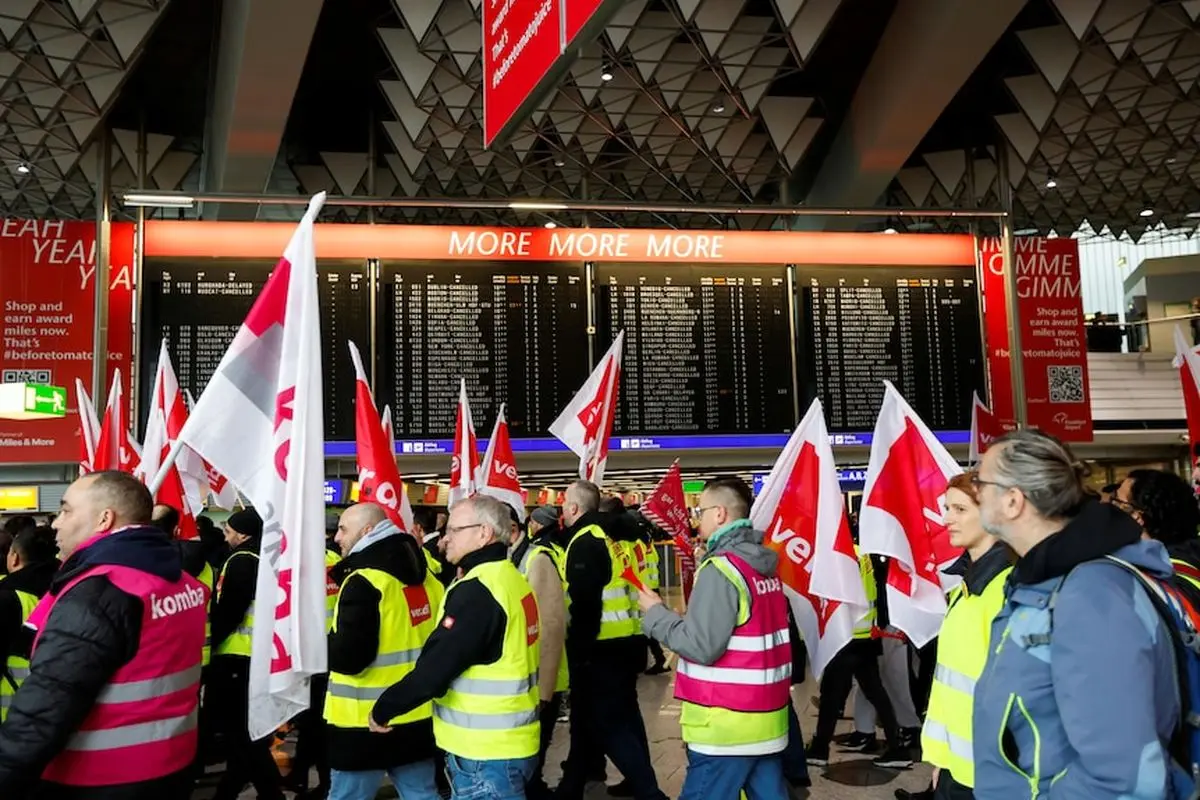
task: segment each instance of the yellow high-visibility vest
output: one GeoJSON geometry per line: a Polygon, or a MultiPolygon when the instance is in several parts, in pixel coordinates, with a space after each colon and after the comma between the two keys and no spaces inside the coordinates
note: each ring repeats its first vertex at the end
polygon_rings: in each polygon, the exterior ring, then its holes
{"type": "Polygon", "coordinates": [[[340,587],[331,575],[331,569],[341,561],[341,556],[327,548],[324,557],[326,572],[326,629],[327,633],[332,630],[338,596],[340,587]]]}
{"type": "Polygon", "coordinates": [[[971,595],[963,583],[951,591],[938,642],[937,664],[921,740],[924,760],[949,772],[958,783],[973,788],[975,775],[973,749],[972,718],[975,685],[984,668],[990,646],[991,623],[1004,604],[1004,588],[1011,566],[992,579],[981,594],[971,595]]]}
{"type": "Polygon", "coordinates": [[[856,623],[853,632],[853,639],[869,639],[877,619],[877,588],[873,566],[869,555],[861,553],[857,545],[855,548],[860,566],[860,574],[868,603],[868,612],[861,620],[856,623]]]}
{"type": "MultiPolygon", "coordinates": [[[[8,655],[5,674],[0,677],[0,724],[5,720],[14,695],[20,686],[29,674],[29,659],[15,655],[8,655]]],[[[21,605],[22,617],[22,623],[28,620],[39,599],[36,595],[22,591],[14,591],[21,605]]]]}
{"type": "Polygon", "coordinates": [[[651,591],[657,591],[661,585],[660,566],[661,559],[656,546],[652,542],[643,546],[646,548],[645,569],[642,579],[646,586],[651,591]]]}
{"type": "MultiPolygon", "coordinates": [[[[558,547],[540,544],[530,546],[520,566],[523,575],[528,578],[530,564],[535,555],[540,553],[545,554],[554,565],[562,584],[565,598],[566,585],[565,576],[565,553],[558,547]]],[[[564,642],[563,652],[556,675],[556,692],[566,692],[569,687],[569,672],[564,642]]]]}
{"type": "MultiPolygon", "coordinates": [[[[252,638],[256,601],[252,600],[242,620],[236,629],[225,638],[216,649],[214,654],[218,656],[226,655],[250,657],[252,652],[252,638]]],[[[244,550],[233,553],[226,561],[222,568],[217,581],[216,601],[219,602],[223,587],[225,574],[233,560],[240,557],[246,557],[253,558],[256,562],[256,570],[259,555],[252,551],[244,550]]]]}
{"type": "Polygon", "coordinates": [[[214,595],[215,573],[211,565],[205,561],[204,566],[196,578],[208,591],[208,602],[206,610],[205,635],[202,651],[202,667],[209,665],[211,658],[211,612],[214,595]]]}
{"type": "MultiPolygon", "coordinates": [[[[377,654],[370,666],[355,676],[331,671],[325,700],[324,717],[332,725],[342,728],[366,729],[372,708],[383,692],[412,672],[422,647],[434,629],[440,596],[431,596],[428,583],[410,587],[386,572],[371,567],[353,571],[343,585],[356,575],[366,580],[380,593],[378,644],[377,654]]],[[[390,726],[431,719],[432,703],[426,703],[384,724],[390,726]]],[[[335,597],[334,633],[336,631],[336,604],[340,602],[341,591],[335,597]]]]}
{"type": "Polygon", "coordinates": [[[500,657],[494,663],[473,665],[453,680],[447,693],[433,701],[433,727],[437,745],[449,754],[471,760],[513,760],[536,756],[540,747],[539,696],[537,685],[539,660],[539,625],[536,599],[527,581],[508,559],[476,565],[448,588],[438,620],[440,625],[449,597],[466,581],[478,581],[492,596],[505,614],[506,625],[500,657]]]}
{"type": "MultiPolygon", "coordinates": [[[[604,542],[609,551],[611,566],[610,580],[602,589],[602,608],[600,628],[597,640],[601,641],[632,637],[640,633],[640,620],[637,615],[638,607],[635,598],[631,599],[628,585],[621,576],[624,569],[625,553],[620,544],[610,539],[599,526],[590,525],[575,533],[567,547],[567,561],[572,547],[584,536],[592,536],[604,542]]],[[[570,584],[568,575],[568,591],[570,584]]]]}

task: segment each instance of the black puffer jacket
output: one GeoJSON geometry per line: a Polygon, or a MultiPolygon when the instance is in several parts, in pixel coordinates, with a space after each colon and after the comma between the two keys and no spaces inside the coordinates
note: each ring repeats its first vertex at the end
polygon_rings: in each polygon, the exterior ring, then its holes
{"type": "Polygon", "coordinates": [[[24,626],[23,609],[16,592],[23,592],[39,598],[46,593],[59,566],[58,560],[32,564],[10,574],[0,585],[0,669],[10,655],[28,658],[32,643],[32,631],[24,626]]]}
{"type": "MultiPolygon", "coordinates": [[[[167,781],[86,788],[68,787],[40,781],[39,776],[91,711],[96,698],[113,674],[137,654],[143,610],[141,601],[115,587],[106,577],[86,577],[59,598],[46,621],[31,662],[31,673],[14,698],[5,724],[0,727],[0,799],[27,800],[34,797],[67,800],[153,800],[162,796],[167,781]]],[[[104,564],[118,564],[147,572],[173,582],[180,579],[182,571],[178,548],[155,527],[137,526],[117,531],[72,554],[55,576],[48,591],[55,596],[81,574],[104,564]]]]}
{"type": "MultiPolygon", "coordinates": [[[[413,537],[399,533],[382,539],[347,557],[331,569],[331,577],[341,585],[335,626],[329,637],[329,666],[331,671],[353,676],[366,670],[377,656],[379,645],[381,595],[370,581],[353,572],[368,568],[383,571],[409,586],[421,585],[425,581],[427,569],[423,553],[413,537]]],[[[364,728],[344,728],[331,724],[328,728],[329,760],[331,768],[342,771],[356,771],[386,769],[424,760],[433,757],[434,745],[431,719],[421,722],[394,726],[389,734],[375,734],[364,728]]]]}

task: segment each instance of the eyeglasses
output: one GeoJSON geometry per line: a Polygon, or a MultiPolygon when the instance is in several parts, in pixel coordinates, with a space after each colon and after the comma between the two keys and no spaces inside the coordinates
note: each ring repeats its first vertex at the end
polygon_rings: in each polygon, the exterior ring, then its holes
{"type": "Polygon", "coordinates": [[[712,506],[692,508],[692,516],[696,519],[700,519],[706,512],[721,507],[717,505],[712,505],[712,506]]]}
{"type": "Polygon", "coordinates": [[[446,529],[446,535],[453,535],[472,528],[479,528],[484,526],[479,523],[474,524],[459,526],[448,526],[446,529]]]}
{"type": "Polygon", "coordinates": [[[1012,485],[993,481],[984,480],[977,474],[971,476],[970,482],[972,486],[978,490],[980,488],[984,486],[993,486],[1005,490],[1016,488],[1012,485]]]}
{"type": "Polygon", "coordinates": [[[1110,497],[1109,502],[1126,513],[1131,515],[1134,513],[1143,511],[1139,507],[1127,501],[1121,499],[1115,495],[1110,497]]]}

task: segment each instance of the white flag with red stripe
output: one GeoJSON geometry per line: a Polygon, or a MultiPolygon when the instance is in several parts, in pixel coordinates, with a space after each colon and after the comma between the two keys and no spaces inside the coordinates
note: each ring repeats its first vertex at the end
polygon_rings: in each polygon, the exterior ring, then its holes
{"type": "Polygon", "coordinates": [[[249,684],[249,732],[253,739],[264,737],[310,705],[310,677],[327,671],[325,619],[325,546],[323,409],[320,329],[313,224],[326,195],[315,196],[271,275],[197,403],[179,439],[244,492],[264,520],[256,596],[259,610],[255,617],[249,684]]]}
{"type": "Polygon", "coordinates": [[[860,543],[864,551],[890,557],[886,591],[890,622],[920,648],[938,635],[947,606],[944,594],[961,580],[940,572],[961,555],[961,550],[951,545],[944,521],[946,484],[963,470],[890,382],[885,381],[885,396],[875,429],[860,513],[860,543]]]}
{"type": "Polygon", "coordinates": [[[621,368],[623,346],[625,335],[623,329],[580,390],[548,430],[580,458],[579,476],[584,479],[602,485],[608,454],[609,440],[613,429],[621,368]]]}
{"type": "Polygon", "coordinates": [[[1003,436],[1006,431],[1005,426],[1001,421],[983,402],[977,393],[973,393],[972,400],[971,431],[971,438],[969,449],[968,463],[974,465],[978,463],[981,456],[995,440],[1003,436]]]}
{"type": "Polygon", "coordinates": [[[505,413],[505,407],[502,403],[499,411],[491,437],[480,468],[480,493],[496,498],[514,509],[523,523],[526,514],[525,501],[525,494],[521,486],[511,445],[505,413]]]}
{"type": "MultiPolygon", "coordinates": [[[[1175,361],[1180,370],[1182,394],[1184,398],[1186,419],[1191,453],[1195,453],[1195,449],[1200,443],[1200,347],[1193,347],[1188,344],[1181,329],[1176,325],[1174,332],[1174,339],[1177,352],[1175,361]]],[[[1191,455],[1193,463],[1197,460],[1191,455]]]]}
{"type": "Polygon", "coordinates": [[[385,433],[389,452],[395,455],[395,433],[391,410],[389,405],[385,405],[381,415],[381,425],[385,433]]]}
{"type": "MultiPolygon", "coordinates": [[[[145,482],[150,482],[155,477],[184,426],[188,417],[187,407],[164,339],[161,344],[143,446],[143,455],[137,474],[145,482]]],[[[168,466],[165,478],[155,493],[154,501],[172,506],[180,513],[180,539],[193,539],[198,537],[195,515],[198,511],[196,505],[197,498],[189,497],[182,471],[185,458],[195,460],[195,455],[185,448],[174,462],[168,466]]]]}
{"type": "Polygon", "coordinates": [[[113,470],[134,473],[140,462],[140,450],[130,433],[129,420],[121,372],[118,368],[114,372],[106,406],[105,414],[101,423],[93,464],[93,471],[113,470]]]}
{"type": "MultiPolygon", "coordinates": [[[[237,490],[233,483],[216,470],[201,457],[188,449],[180,458],[190,453],[189,465],[184,468],[185,484],[189,477],[196,482],[202,504],[207,501],[222,509],[232,510],[241,505],[237,490]]],[[[184,393],[188,403],[189,415],[195,407],[195,401],[190,391],[185,389],[184,393]]]]}
{"type": "MultiPolygon", "coordinates": [[[[387,443],[387,452],[394,462],[396,452],[395,443],[395,431],[390,406],[385,405],[381,417],[381,425],[384,431],[387,443]]],[[[407,491],[402,482],[400,514],[404,524],[403,529],[407,531],[413,531],[413,511],[407,491]]]]}
{"type": "Polygon", "coordinates": [[[79,466],[81,475],[92,473],[100,432],[100,423],[94,405],[81,380],[77,378],[75,384],[78,412],[80,420],[80,438],[81,450],[79,466]]]}
{"type": "Polygon", "coordinates": [[[467,393],[465,379],[460,379],[460,396],[457,410],[454,452],[452,456],[449,496],[449,505],[453,505],[477,492],[479,487],[479,459],[477,439],[467,393]]]}
{"type": "Polygon", "coordinates": [[[403,531],[411,531],[412,513],[388,437],[378,417],[372,394],[358,348],[351,340],[348,344],[356,373],[356,449],[359,474],[359,502],[374,502],[384,510],[391,522],[403,531]]]}
{"type": "Polygon", "coordinates": [[[846,515],[828,432],[819,400],[815,399],[770,472],[750,514],[755,528],[766,533],[764,545],[778,552],[779,559],[778,573],[784,585],[797,625],[805,640],[815,676],[819,678],[828,662],[852,639],[855,625],[869,609],[858,560],[846,515]]]}

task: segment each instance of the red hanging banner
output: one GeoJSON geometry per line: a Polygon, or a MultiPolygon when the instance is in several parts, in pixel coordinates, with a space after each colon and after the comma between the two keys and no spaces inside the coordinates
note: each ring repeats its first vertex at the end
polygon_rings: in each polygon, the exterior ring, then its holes
{"type": "MultiPolygon", "coordinates": [[[[1090,442],[1093,437],[1078,242],[1070,238],[1015,237],[1014,242],[1018,299],[1018,315],[1023,353],[1023,369],[1029,425],[1069,442],[1090,442]]],[[[1004,283],[1002,250],[998,238],[983,239],[980,250],[984,269],[984,308],[992,413],[1006,424],[1015,418],[1010,366],[1010,348],[1004,283]]]]}

